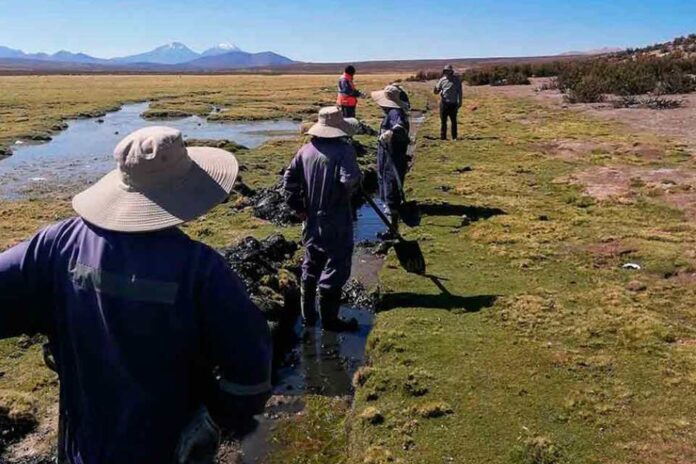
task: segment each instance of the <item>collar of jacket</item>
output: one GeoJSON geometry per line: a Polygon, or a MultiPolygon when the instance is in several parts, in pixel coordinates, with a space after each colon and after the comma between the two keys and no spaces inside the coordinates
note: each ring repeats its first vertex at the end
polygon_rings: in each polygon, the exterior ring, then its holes
{"type": "Polygon", "coordinates": [[[343,73],[343,76],[342,77],[351,81],[353,80],[353,76],[352,76],[347,73],[343,73]]]}

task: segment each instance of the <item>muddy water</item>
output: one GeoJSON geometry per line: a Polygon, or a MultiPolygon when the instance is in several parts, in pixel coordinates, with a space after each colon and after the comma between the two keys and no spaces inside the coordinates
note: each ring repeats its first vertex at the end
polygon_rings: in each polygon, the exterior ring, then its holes
{"type": "MultiPolygon", "coordinates": [[[[255,431],[245,437],[241,442],[242,464],[260,464],[272,450],[267,440],[274,424],[279,418],[298,413],[303,409],[302,395],[313,394],[336,397],[353,395],[352,378],[357,369],[364,364],[366,342],[374,321],[374,315],[371,310],[343,305],[341,309],[341,317],[346,318],[355,317],[359,323],[358,332],[337,334],[323,331],[319,328],[304,332],[300,322],[296,325],[297,341],[287,354],[285,365],[275,373],[274,392],[275,399],[264,415],[257,418],[258,426],[255,431]]],[[[377,275],[382,264],[382,259],[368,254],[358,248],[353,261],[353,278],[357,278],[367,286],[374,285],[377,281],[377,275]]],[[[362,207],[354,227],[354,235],[356,242],[364,240],[375,240],[378,233],[386,229],[377,216],[369,207],[362,207]]]]}
{"type": "Polygon", "coordinates": [[[117,143],[127,134],[143,126],[166,125],[181,130],[185,138],[208,139],[228,139],[251,148],[257,147],[270,138],[297,133],[298,126],[296,122],[286,120],[239,123],[228,123],[210,122],[198,116],[162,121],[145,120],[140,115],[149,108],[149,103],[123,105],[120,110],[108,114],[104,117],[69,121],[67,129],[58,134],[49,142],[37,144],[21,143],[12,146],[13,156],[0,160],[0,198],[16,198],[31,194],[51,193],[75,186],[82,186],[92,182],[114,168],[112,152],[117,143]]]}

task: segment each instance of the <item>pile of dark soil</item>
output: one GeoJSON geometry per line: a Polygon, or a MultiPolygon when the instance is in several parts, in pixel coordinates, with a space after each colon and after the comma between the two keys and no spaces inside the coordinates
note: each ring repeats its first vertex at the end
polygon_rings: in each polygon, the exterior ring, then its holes
{"type": "Polygon", "coordinates": [[[8,446],[19,441],[27,434],[33,431],[37,424],[36,419],[30,416],[22,415],[18,417],[13,417],[7,408],[0,407],[0,462],[4,462],[2,456],[8,446]]]}
{"type": "Polygon", "coordinates": [[[252,208],[254,216],[280,226],[287,226],[301,223],[300,220],[288,206],[285,201],[282,180],[271,188],[252,189],[239,180],[235,185],[234,190],[239,196],[233,204],[233,209],[240,210],[248,207],[252,208]]]}
{"type": "Polygon", "coordinates": [[[294,224],[298,224],[301,222],[294,212],[286,203],[282,182],[281,182],[270,188],[260,189],[253,198],[253,213],[255,217],[269,221],[277,225],[286,226],[294,224]]]}
{"type": "Polygon", "coordinates": [[[238,245],[227,248],[221,251],[227,262],[243,281],[247,291],[254,302],[264,313],[275,336],[277,332],[281,332],[293,326],[299,314],[300,300],[299,282],[300,270],[299,265],[291,260],[299,247],[297,243],[286,239],[283,235],[275,234],[262,240],[258,240],[252,237],[246,237],[238,245]]]}

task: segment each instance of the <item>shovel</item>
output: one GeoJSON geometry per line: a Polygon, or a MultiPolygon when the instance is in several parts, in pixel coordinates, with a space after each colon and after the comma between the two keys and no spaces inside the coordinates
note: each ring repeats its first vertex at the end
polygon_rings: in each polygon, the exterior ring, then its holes
{"type": "Polygon", "coordinates": [[[392,234],[398,239],[394,246],[397,256],[402,267],[408,272],[420,275],[424,275],[426,271],[426,264],[421,250],[419,244],[415,241],[407,241],[400,235],[393,225],[372,199],[372,198],[363,191],[362,194],[366,201],[389,229],[392,234]]]}

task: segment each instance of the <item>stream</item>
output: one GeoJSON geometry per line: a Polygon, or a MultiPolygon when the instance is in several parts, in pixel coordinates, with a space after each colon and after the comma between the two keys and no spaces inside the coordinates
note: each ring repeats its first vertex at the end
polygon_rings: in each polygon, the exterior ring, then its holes
{"type": "Polygon", "coordinates": [[[79,188],[92,183],[115,167],[115,162],[112,156],[113,150],[120,140],[131,132],[145,126],[166,125],[180,130],[185,138],[200,139],[227,139],[253,149],[269,139],[298,134],[298,123],[288,120],[243,122],[237,123],[209,122],[204,117],[194,116],[179,119],[145,120],[140,115],[149,108],[149,102],[126,104],[119,110],[98,118],[81,119],[68,121],[68,128],[57,134],[48,142],[34,143],[18,140],[12,147],[13,155],[0,161],[0,199],[9,199],[48,194],[79,188]]]}

